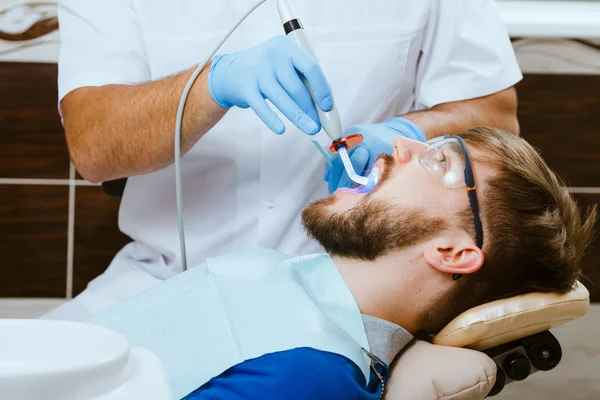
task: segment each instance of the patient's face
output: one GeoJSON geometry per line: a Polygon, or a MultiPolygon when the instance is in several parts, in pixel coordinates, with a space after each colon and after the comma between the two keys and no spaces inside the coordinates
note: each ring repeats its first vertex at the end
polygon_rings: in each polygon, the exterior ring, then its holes
{"type": "MultiPolygon", "coordinates": [[[[339,189],[329,197],[313,203],[303,211],[303,222],[308,232],[332,254],[365,259],[374,259],[391,250],[413,245],[441,233],[449,224],[449,216],[454,215],[469,206],[466,189],[450,189],[446,187],[419,162],[419,156],[428,145],[424,143],[399,137],[394,141],[394,155],[381,155],[376,164],[380,169],[380,181],[371,193],[357,193],[339,189]]],[[[483,192],[483,181],[492,171],[473,162],[473,168],[480,199],[483,192]]],[[[469,147],[468,152],[473,156],[482,157],[481,153],[469,147]]],[[[451,160],[457,164],[462,160],[451,160]]]]}

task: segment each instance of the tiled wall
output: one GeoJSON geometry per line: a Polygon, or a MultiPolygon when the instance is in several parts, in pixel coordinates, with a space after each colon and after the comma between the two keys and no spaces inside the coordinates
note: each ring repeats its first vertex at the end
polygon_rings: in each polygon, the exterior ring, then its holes
{"type": "MultiPolygon", "coordinates": [[[[57,107],[57,87],[58,23],[56,17],[56,7],[50,2],[37,2],[0,0],[0,252],[3,256],[0,262],[0,299],[13,298],[24,299],[69,298],[81,292],[89,280],[105,269],[115,252],[129,239],[118,231],[116,218],[119,201],[104,194],[100,186],[78,179],[70,160],[57,107]]],[[[33,301],[29,304],[38,308],[57,303],[33,301]]],[[[21,310],[24,303],[9,302],[21,310]]]]}
{"type": "Polygon", "coordinates": [[[56,82],[57,64],[1,62],[0,67],[0,236],[0,252],[3,256],[0,262],[0,297],[70,297],[80,292],[89,280],[105,269],[115,252],[129,239],[118,231],[116,218],[119,201],[104,194],[101,188],[77,178],[70,163],[59,115],[56,108],[57,101],[56,82]]]}
{"type": "MultiPolygon", "coordinates": [[[[0,298],[69,298],[81,292],[89,280],[103,271],[113,256],[129,239],[117,229],[118,199],[107,196],[100,187],[78,178],[70,162],[57,109],[56,67],[57,33],[53,31],[36,38],[35,31],[30,30],[26,42],[35,46],[21,47],[22,40],[0,39],[0,255],[0,298]],[[35,48],[39,49],[39,59],[35,59],[35,48]]],[[[514,42],[527,77],[518,86],[520,102],[519,113],[523,136],[540,149],[545,158],[569,183],[570,189],[583,204],[598,203],[600,199],[600,52],[594,42],[572,42],[523,40],[514,42]],[[566,62],[563,53],[569,54],[566,62]]],[[[585,283],[591,292],[593,301],[600,302],[600,239],[596,239],[584,263],[585,283]]],[[[44,17],[51,22],[54,17],[49,10],[44,17]]],[[[0,33],[3,15],[0,11],[0,33]]]]}

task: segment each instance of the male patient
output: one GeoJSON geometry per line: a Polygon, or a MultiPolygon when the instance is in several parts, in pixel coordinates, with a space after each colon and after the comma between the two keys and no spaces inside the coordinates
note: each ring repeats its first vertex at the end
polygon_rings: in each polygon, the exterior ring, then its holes
{"type": "Polygon", "coordinates": [[[375,166],[380,172],[379,182],[372,191],[341,189],[329,197],[310,204],[301,216],[308,233],[322,244],[328,254],[291,258],[266,252],[263,262],[259,252],[226,256],[222,271],[241,266],[248,278],[257,270],[256,293],[238,301],[225,298],[202,311],[203,328],[193,332],[199,342],[210,342],[201,350],[189,345],[178,329],[194,329],[186,325],[168,327],[151,313],[172,315],[195,305],[175,302],[173,293],[159,297],[173,281],[194,280],[180,292],[221,290],[225,293],[243,292],[242,286],[228,286],[209,273],[211,260],[106,311],[93,321],[122,331],[133,344],[149,347],[162,357],[172,380],[187,380],[178,396],[193,399],[376,399],[382,396],[390,362],[415,335],[432,336],[459,314],[480,304],[533,291],[568,292],[580,275],[580,261],[591,238],[596,208],[581,216],[576,204],[539,155],[524,139],[494,128],[476,128],[462,133],[423,143],[399,137],[394,142],[394,155],[382,155],[375,166]],[[250,323],[234,311],[262,296],[271,297],[266,309],[243,312],[253,314],[250,323]],[[210,365],[228,357],[229,348],[236,347],[239,361],[212,371],[210,365]],[[228,338],[209,336],[226,314],[228,338]],[[352,345],[353,339],[371,362],[367,367],[352,345]],[[147,333],[168,330],[157,344],[147,333]],[[184,365],[197,365],[198,371],[179,371],[184,365]],[[205,268],[205,274],[190,278],[197,268],[205,268]],[[277,317],[278,309],[297,307],[277,317]],[[177,345],[185,356],[175,356],[177,345]]]}

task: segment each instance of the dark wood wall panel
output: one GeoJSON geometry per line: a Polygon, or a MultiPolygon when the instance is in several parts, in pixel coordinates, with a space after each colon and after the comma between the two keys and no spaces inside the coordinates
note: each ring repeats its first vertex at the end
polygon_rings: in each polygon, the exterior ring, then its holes
{"type": "MultiPolygon", "coordinates": [[[[542,75],[527,74],[517,87],[519,102],[519,118],[522,136],[541,151],[543,157],[556,172],[563,177],[568,185],[582,187],[600,187],[600,76],[542,75]]],[[[584,260],[582,266],[585,277],[582,281],[590,291],[591,301],[600,303],[600,226],[598,225],[595,239],[584,260]]],[[[582,206],[600,202],[600,195],[588,194],[575,194],[582,206]]]]}
{"type": "MultiPolygon", "coordinates": [[[[584,258],[582,268],[584,276],[581,281],[588,289],[590,292],[590,297],[592,302],[600,302],[600,219],[596,223],[596,233],[593,241],[584,258]]],[[[582,210],[591,205],[596,204],[600,212],[600,194],[575,194],[574,196],[580,205],[582,210]]]]}
{"type": "Polygon", "coordinates": [[[540,149],[544,158],[567,182],[571,186],[579,186],[600,187],[600,76],[542,75],[530,75],[525,76],[517,87],[519,99],[519,116],[522,136],[532,144],[540,149]]]}
{"type": "Polygon", "coordinates": [[[57,108],[57,64],[12,63],[0,62],[0,178],[50,178],[67,179],[69,175],[69,157],[64,137],[64,133],[57,108]]]}
{"type": "Polygon", "coordinates": [[[68,186],[0,185],[0,253],[2,257],[0,263],[0,297],[65,297],[66,288],[67,231],[68,227],[68,186]]]}
{"type": "Polygon", "coordinates": [[[108,197],[100,187],[77,187],[76,191],[74,260],[74,295],[80,293],[86,286],[88,282],[103,272],[108,266],[114,256],[130,239],[118,230],[118,210],[121,199],[108,197]]]}

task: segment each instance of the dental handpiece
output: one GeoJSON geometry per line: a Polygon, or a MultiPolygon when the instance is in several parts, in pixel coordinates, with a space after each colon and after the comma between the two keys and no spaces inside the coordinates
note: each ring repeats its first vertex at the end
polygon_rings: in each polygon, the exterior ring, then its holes
{"type": "MultiPolygon", "coordinates": [[[[316,60],[316,56],[300,21],[289,0],[277,0],[277,6],[280,17],[282,23],[287,37],[293,41],[299,46],[306,51],[316,60]]],[[[314,95],[305,78],[301,74],[301,78],[311,95],[315,104],[322,127],[329,137],[334,141],[342,137],[342,130],[340,116],[334,101],[331,110],[327,111],[323,111],[316,103],[314,95]]]]}

